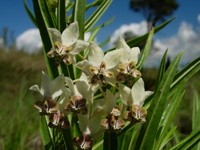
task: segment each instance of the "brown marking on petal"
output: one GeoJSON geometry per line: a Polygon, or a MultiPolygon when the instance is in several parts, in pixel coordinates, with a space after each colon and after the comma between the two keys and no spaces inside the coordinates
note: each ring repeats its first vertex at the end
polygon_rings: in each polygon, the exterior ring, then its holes
{"type": "Polygon", "coordinates": [[[98,76],[97,75],[93,75],[93,77],[91,79],[91,84],[96,84],[98,81],[98,76]]]}
{"type": "Polygon", "coordinates": [[[44,108],[45,108],[47,113],[50,114],[48,113],[52,114],[50,113],[56,113],[58,110],[58,104],[53,101],[52,99],[47,99],[49,100],[45,100],[44,103],[44,108]]]}
{"type": "Polygon", "coordinates": [[[114,76],[114,73],[112,71],[106,70],[105,72],[106,76],[108,74],[107,78],[108,77],[110,77],[114,76]]]}
{"type": "Polygon", "coordinates": [[[116,123],[116,127],[119,131],[120,130],[125,126],[125,122],[122,118],[118,118],[116,123]]]}
{"type": "Polygon", "coordinates": [[[63,108],[68,112],[79,113],[86,114],[87,112],[86,101],[87,103],[86,99],[83,98],[79,96],[73,96],[69,99],[71,99],[70,102],[63,108]]]}
{"type": "Polygon", "coordinates": [[[136,66],[135,62],[131,61],[133,62],[130,62],[128,67],[131,71],[132,70],[136,68],[136,66]]]}
{"type": "Polygon", "coordinates": [[[50,50],[47,54],[48,57],[51,58],[55,57],[57,53],[56,52],[53,48],[52,50],[50,50]]]}
{"type": "Polygon", "coordinates": [[[101,122],[101,126],[106,129],[108,130],[109,128],[108,119],[106,118],[104,119],[102,119],[101,122]]]}
{"type": "Polygon", "coordinates": [[[65,64],[67,65],[71,65],[72,64],[72,60],[71,56],[67,55],[65,55],[62,59],[65,64]]]}
{"type": "Polygon", "coordinates": [[[92,74],[96,74],[97,70],[97,68],[92,66],[91,67],[90,65],[89,70],[92,74]]]}
{"type": "Polygon", "coordinates": [[[140,71],[138,70],[136,70],[133,72],[133,76],[136,78],[140,78],[142,75],[140,71]]]}
{"type": "Polygon", "coordinates": [[[65,47],[65,52],[68,53],[72,50],[72,46],[68,46],[70,47],[65,47]]]}
{"type": "Polygon", "coordinates": [[[100,69],[104,69],[105,71],[106,67],[106,63],[104,62],[103,61],[100,65],[100,69]]]}
{"type": "Polygon", "coordinates": [[[73,140],[73,146],[74,144],[77,148],[78,146],[78,149],[83,150],[91,150],[93,142],[90,135],[84,134],[80,137],[75,137],[73,140]]]}
{"type": "Polygon", "coordinates": [[[139,105],[133,105],[131,109],[132,113],[132,115],[136,120],[144,122],[146,121],[145,117],[146,119],[147,112],[145,108],[143,107],[137,106],[139,105]]]}
{"type": "Polygon", "coordinates": [[[120,73],[116,76],[116,80],[119,82],[123,82],[125,79],[125,74],[124,73],[120,73]]]}

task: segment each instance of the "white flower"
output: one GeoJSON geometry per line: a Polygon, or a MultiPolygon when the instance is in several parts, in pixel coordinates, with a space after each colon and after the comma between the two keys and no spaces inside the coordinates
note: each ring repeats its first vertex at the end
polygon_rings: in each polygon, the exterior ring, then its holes
{"type": "Polygon", "coordinates": [[[74,55],[76,55],[86,48],[89,44],[85,41],[77,39],[79,38],[79,30],[78,23],[76,22],[73,23],[71,23],[62,33],[62,35],[57,29],[51,28],[48,29],[49,32],[52,37],[54,43],[54,47],[47,53],[48,57],[52,58],[53,57],[57,57],[58,64],[57,64],[58,66],[60,62],[59,61],[63,60],[65,64],[70,65],[68,64],[75,63],[75,60],[74,55]]]}
{"type": "Polygon", "coordinates": [[[79,125],[80,129],[83,134],[89,135],[94,139],[95,139],[101,136],[103,132],[102,132],[103,130],[100,124],[101,122],[101,115],[89,116],[89,114],[84,115],[80,114],[78,114],[79,121],[79,125]]]}
{"type": "Polygon", "coordinates": [[[145,116],[146,118],[147,113],[146,109],[142,107],[146,98],[152,94],[154,92],[149,91],[145,91],[144,87],[144,83],[141,77],[132,87],[131,89],[128,87],[124,85],[120,84],[119,86],[120,96],[122,101],[125,105],[129,106],[130,110],[131,111],[126,111],[124,114],[124,118],[128,120],[129,120],[134,123],[134,119],[138,120],[142,120],[140,121],[144,122],[146,121],[145,116]]]}
{"type": "Polygon", "coordinates": [[[42,72],[42,79],[41,88],[38,87],[38,85],[34,85],[30,87],[30,90],[33,90],[38,92],[45,98],[50,98],[54,100],[61,95],[64,91],[65,87],[64,82],[65,84],[65,80],[64,75],[61,75],[56,78],[53,80],[51,80],[47,74],[44,73],[46,72],[42,72]]]}
{"type": "Polygon", "coordinates": [[[116,97],[108,90],[106,90],[106,94],[105,99],[101,99],[94,101],[94,115],[101,114],[108,115],[106,116],[110,115],[111,111],[112,113],[113,108],[117,107],[116,102],[116,97]]]}
{"type": "Polygon", "coordinates": [[[120,96],[123,103],[128,106],[137,105],[141,107],[142,107],[146,98],[152,94],[152,91],[145,91],[144,86],[144,82],[141,77],[132,87],[131,89],[128,87],[122,84],[119,85],[120,96]]]}
{"type": "Polygon", "coordinates": [[[57,103],[57,98],[60,97],[62,98],[59,98],[59,103],[64,100],[64,97],[60,95],[64,94],[65,88],[64,82],[65,80],[64,75],[61,75],[56,78],[57,79],[51,80],[43,71],[42,74],[42,81],[41,88],[38,87],[38,85],[34,85],[30,87],[30,90],[33,90],[38,92],[43,96],[44,100],[42,101],[37,101],[34,106],[35,108],[39,110],[40,114],[40,115],[44,115],[48,114],[57,113],[57,112],[59,109],[59,107],[57,103]]]}
{"type": "Polygon", "coordinates": [[[120,63],[124,64],[132,62],[136,62],[134,63],[137,64],[139,55],[140,53],[140,49],[137,47],[130,48],[127,44],[125,40],[124,40],[121,36],[117,42],[116,48],[118,49],[122,49],[123,53],[122,51],[122,56],[120,60],[120,63]]]}
{"type": "Polygon", "coordinates": [[[69,112],[74,112],[86,114],[87,112],[86,104],[87,104],[89,100],[93,97],[94,93],[97,91],[97,87],[93,86],[91,86],[88,82],[86,75],[83,72],[80,78],[76,80],[75,85],[71,79],[71,78],[65,77],[66,84],[68,87],[68,88],[70,99],[69,103],[66,105],[65,109],[69,112]]]}
{"type": "Polygon", "coordinates": [[[118,50],[116,50],[106,53],[105,56],[103,51],[98,45],[93,42],[90,42],[89,49],[88,60],[84,60],[80,62],[76,65],[79,69],[83,70],[86,74],[90,76],[92,85],[93,84],[95,84],[99,81],[104,85],[106,85],[106,79],[109,78],[113,77],[114,73],[111,71],[110,70],[112,69],[118,64],[120,55],[120,51],[118,50]]]}
{"type": "Polygon", "coordinates": [[[140,52],[139,48],[137,47],[130,48],[122,37],[121,36],[117,42],[117,49],[121,49],[122,50],[121,55],[119,66],[119,70],[118,68],[119,73],[116,78],[118,82],[119,81],[124,81],[129,75],[135,78],[137,77],[141,77],[141,72],[136,69],[136,65],[138,61],[138,59],[140,52]]]}

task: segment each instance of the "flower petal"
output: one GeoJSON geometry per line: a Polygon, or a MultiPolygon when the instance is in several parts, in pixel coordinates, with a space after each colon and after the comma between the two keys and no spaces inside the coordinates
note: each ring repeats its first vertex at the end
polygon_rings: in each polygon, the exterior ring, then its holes
{"type": "Polygon", "coordinates": [[[104,52],[103,51],[96,43],[92,42],[91,41],[89,47],[90,51],[89,49],[88,59],[93,65],[94,66],[96,67],[100,65],[102,61],[104,56],[104,52]]]}
{"type": "Polygon", "coordinates": [[[52,96],[50,90],[50,85],[51,87],[50,82],[51,84],[51,79],[49,77],[46,73],[42,71],[42,80],[40,92],[43,97],[51,97],[52,96]]]}
{"type": "Polygon", "coordinates": [[[116,106],[116,99],[114,95],[108,90],[106,90],[106,100],[104,108],[107,115],[109,115],[114,107],[116,106]]]}
{"type": "Polygon", "coordinates": [[[80,69],[86,73],[88,75],[92,74],[91,73],[89,70],[89,67],[93,66],[92,65],[88,60],[84,60],[79,62],[76,64],[76,67],[80,69]]]}
{"type": "Polygon", "coordinates": [[[105,55],[103,60],[106,64],[106,69],[110,69],[118,65],[120,58],[121,54],[121,50],[114,50],[112,51],[105,54],[107,55],[105,55]]]}
{"type": "Polygon", "coordinates": [[[51,80],[51,84],[49,88],[50,88],[50,92],[52,96],[52,99],[54,99],[61,95],[63,92],[65,87],[64,82],[65,84],[65,79],[63,74],[59,76],[52,81],[51,80]]]}
{"type": "Polygon", "coordinates": [[[123,37],[120,37],[117,42],[116,47],[118,49],[130,49],[130,48],[127,44],[123,37]]]}
{"type": "Polygon", "coordinates": [[[81,40],[77,40],[76,43],[75,42],[73,49],[69,52],[73,55],[75,55],[79,53],[89,46],[89,43],[85,41],[81,40]]]}
{"type": "Polygon", "coordinates": [[[57,42],[63,43],[62,42],[61,35],[60,31],[59,31],[56,29],[52,28],[48,28],[48,30],[52,38],[54,43],[57,42]]]}
{"type": "Polygon", "coordinates": [[[136,63],[138,62],[138,58],[140,53],[140,49],[138,47],[134,47],[130,49],[129,60],[130,63],[132,61],[136,63]]]}
{"type": "Polygon", "coordinates": [[[78,23],[77,21],[73,23],[72,23],[63,31],[62,36],[62,44],[66,46],[67,47],[68,47],[75,43],[78,39],[79,35],[79,30],[78,23]]]}
{"type": "Polygon", "coordinates": [[[40,89],[39,89],[38,85],[34,85],[30,87],[29,90],[32,90],[40,93],[40,89]]]}
{"type": "Polygon", "coordinates": [[[145,99],[145,95],[144,82],[141,77],[133,86],[131,90],[132,97],[133,99],[133,103],[134,105],[138,105],[138,106],[142,107],[143,104],[145,99]]]}
{"type": "Polygon", "coordinates": [[[65,80],[67,87],[68,85],[69,93],[70,91],[69,95],[72,96],[76,93],[75,92],[74,87],[75,89],[73,82],[71,78],[67,77],[65,77],[65,80]]]}
{"type": "Polygon", "coordinates": [[[131,89],[126,86],[122,84],[119,84],[119,86],[120,96],[122,101],[125,105],[132,106],[133,102],[131,95],[131,89]]]}
{"type": "Polygon", "coordinates": [[[84,98],[87,100],[88,100],[93,96],[94,92],[94,91],[91,90],[93,89],[89,87],[92,85],[89,84],[86,76],[83,72],[81,76],[76,83],[76,86],[77,90],[83,97],[84,98]]]}

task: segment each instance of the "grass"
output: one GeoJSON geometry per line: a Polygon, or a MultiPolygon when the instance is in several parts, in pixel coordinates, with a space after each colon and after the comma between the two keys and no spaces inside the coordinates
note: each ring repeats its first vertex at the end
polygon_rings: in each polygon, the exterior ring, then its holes
{"type": "Polygon", "coordinates": [[[1,100],[0,111],[1,109],[0,116],[0,150],[7,150],[11,149],[22,150],[41,149],[42,144],[41,142],[39,130],[39,119],[38,112],[32,107],[35,101],[40,98],[38,95],[33,92],[28,90],[31,85],[40,83],[41,77],[41,71],[46,70],[42,54],[29,55],[22,52],[14,51],[9,51],[0,50],[1,54],[0,59],[0,71],[1,69],[0,78],[1,83],[0,86],[0,94],[1,100]]]}
{"type": "MultiPolygon", "coordinates": [[[[0,150],[8,150],[12,149],[19,150],[28,150],[43,149],[39,131],[39,116],[37,111],[33,107],[34,102],[40,99],[39,94],[28,90],[29,87],[34,84],[40,84],[41,80],[41,70],[46,71],[45,64],[43,57],[40,53],[32,55],[17,51],[10,51],[0,50],[1,53],[0,58],[0,71],[1,69],[0,78],[0,103],[1,101],[0,110],[0,150]]],[[[199,72],[189,80],[189,81],[186,85],[186,93],[178,112],[175,119],[175,123],[178,127],[179,132],[184,135],[188,135],[191,131],[192,108],[193,92],[195,88],[200,94],[200,82],[199,84],[200,76],[200,72],[199,72]]],[[[157,69],[143,69],[142,73],[145,84],[147,90],[153,90],[156,78],[157,73],[157,69]]]]}

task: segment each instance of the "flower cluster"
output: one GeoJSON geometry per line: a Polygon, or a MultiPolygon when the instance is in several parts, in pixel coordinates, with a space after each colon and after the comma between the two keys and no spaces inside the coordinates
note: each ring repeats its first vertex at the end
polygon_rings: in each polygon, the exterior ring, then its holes
{"type": "Polygon", "coordinates": [[[136,66],[140,52],[139,47],[130,48],[121,36],[117,42],[116,49],[105,53],[103,51],[96,43],[92,42],[89,43],[78,39],[79,35],[78,23],[74,22],[65,29],[62,34],[56,29],[49,29],[49,32],[52,37],[54,44],[52,48],[47,54],[48,57],[55,59],[55,65],[58,66],[62,61],[67,65],[73,65],[82,71],[81,76],[77,79],[72,79],[63,75],[61,75],[52,80],[42,71],[42,83],[40,89],[38,85],[34,85],[29,89],[37,91],[41,94],[43,98],[42,101],[37,101],[34,106],[38,110],[40,115],[46,115],[50,117],[49,127],[60,129],[70,127],[70,115],[78,117],[79,127],[82,133],[82,137],[75,137],[73,141],[75,145],[81,149],[91,149],[93,141],[101,137],[104,130],[107,132],[120,132],[125,125],[125,121],[129,121],[133,124],[137,122],[146,122],[145,118],[147,114],[147,110],[143,106],[145,99],[153,93],[150,91],[145,91],[141,73],[136,66]],[[89,50],[88,56],[81,61],[76,62],[75,56],[77,55],[87,47],[89,50]]]}

